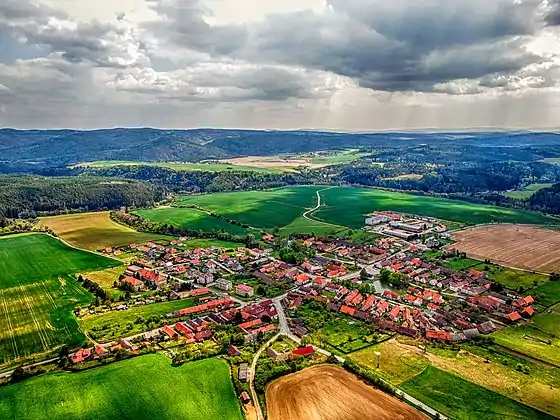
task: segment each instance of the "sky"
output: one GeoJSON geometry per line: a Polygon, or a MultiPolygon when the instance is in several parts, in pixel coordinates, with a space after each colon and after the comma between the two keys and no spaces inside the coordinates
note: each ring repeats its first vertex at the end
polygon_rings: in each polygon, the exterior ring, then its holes
{"type": "Polygon", "coordinates": [[[288,129],[302,128],[347,131],[492,128],[558,129],[560,123],[560,0],[0,0],[0,126],[23,128],[76,128],[87,129],[119,126],[177,128],[211,127],[222,128],[288,129]]]}

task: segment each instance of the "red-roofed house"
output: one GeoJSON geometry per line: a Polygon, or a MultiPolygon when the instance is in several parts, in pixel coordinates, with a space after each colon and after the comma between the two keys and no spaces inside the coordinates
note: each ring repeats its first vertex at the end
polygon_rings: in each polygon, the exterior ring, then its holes
{"type": "Polygon", "coordinates": [[[351,316],[354,316],[356,312],[356,309],[350,307],[345,305],[343,305],[340,310],[340,312],[351,316]]]}
{"type": "Polygon", "coordinates": [[[527,306],[522,310],[521,315],[524,317],[529,317],[533,316],[534,312],[535,312],[533,307],[531,306],[527,306]]]}
{"type": "Polygon", "coordinates": [[[505,318],[512,322],[519,321],[517,320],[521,319],[521,315],[517,312],[515,311],[511,313],[510,313],[505,316],[505,318]]]}
{"type": "Polygon", "coordinates": [[[308,346],[301,348],[296,349],[292,351],[292,355],[295,357],[305,357],[314,354],[314,350],[313,346],[309,345],[308,346]]]}
{"type": "Polygon", "coordinates": [[[71,357],[72,362],[75,364],[75,363],[79,363],[83,361],[88,359],[91,355],[91,350],[89,349],[79,349],[78,351],[74,353],[71,357]]]}
{"type": "Polygon", "coordinates": [[[132,290],[137,292],[140,291],[144,288],[144,284],[142,281],[129,276],[125,277],[121,280],[121,284],[126,284],[130,286],[132,290]]]}
{"type": "Polygon", "coordinates": [[[174,330],[168,326],[167,325],[162,328],[162,332],[171,338],[171,339],[176,340],[178,339],[178,333],[174,330]]]}
{"type": "Polygon", "coordinates": [[[237,294],[244,297],[251,297],[254,295],[254,291],[252,287],[249,286],[244,284],[239,284],[241,285],[236,286],[236,294],[237,294]]]}

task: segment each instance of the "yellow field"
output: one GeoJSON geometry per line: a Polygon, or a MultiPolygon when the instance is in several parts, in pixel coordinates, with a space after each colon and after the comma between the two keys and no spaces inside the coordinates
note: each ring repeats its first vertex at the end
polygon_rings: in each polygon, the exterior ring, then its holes
{"type": "Polygon", "coordinates": [[[109,247],[127,245],[134,242],[139,243],[162,238],[166,236],[138,232],[132,229],[114,222],[109,217],[109,212],[97,212],[95,213],[86,213],[56,216],[42,218],[40,223],[50,228],[60,237],[71,245],[82,249],[91,250],[99,250],[109,247]]]}
{"type": "Polygon", "coordinates": [[[119,276],[124,273],[126,266],[120,266],[99,271],[95,271],[86,273],[82,273],[83,277],[95,282],[105,289],[110,289],[113,287],[113,283],[118,280],[119,276]]]}

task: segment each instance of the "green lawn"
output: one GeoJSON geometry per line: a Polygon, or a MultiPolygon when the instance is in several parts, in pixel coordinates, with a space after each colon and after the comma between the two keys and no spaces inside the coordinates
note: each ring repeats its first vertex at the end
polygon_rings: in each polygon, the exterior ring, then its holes
{"type": "MultiPolygon", "coordinates": [[[[149,304],[142,306],[134,306],[127,310],[123,311],[113,311],[103,314],[99,314],[85,317],[79,321],[81,328],[87,332],[94,340],[102,342],[107,342],[120,339],[121,337],[134,335],[161,326],[164,320],[161,317],[166,314],[171,313],[180,309],[187,308],[195,305],[194,299],[183,299],[166,302],[149,304]],[[150,317],[155,317],[158,322],[150,323],[150,317]]],[[[173,318],[168,323],[174,323],[173,318]]]]}
{"type": "Polygon", "coordinates": [[[556,219],[539,213],[505,208],[468,203],[462,201],[422,196],[371,189],[346,187],[336,187],[321,191],[322,203],[326,205],[313,213],[312,217],[331,223],[357,228],[363,227],[365,215],[377,210],[382,211],[390,210],[434,217],[446,220],[462,222],[473,224],[496,222],[530,224],[559,224],[556,219]]]}
{"type": "Polygon", "coordinates": [[[98,161],[94,162],[86,162],[75,166],[94,168],[107,168],[121,166],[151,166],[169,169],[175,171],[205,171],[212,172],[235,171],[244,171],[268,173],[276,173],[289,172],[291,168],[269,168],[238,165],[227,163],[194,163],[160,162],[144,162],[122,161],[98,161]]]}
{"type": "Polygon", "coordinates": [[[529,198],[537,191],[544,188],[548,188],[552,186],[552,183],[537,183],[533,184],[530,184],[521,190],[507,192],[502,194],[510,198],[519,199],[525,199],[529,198]]]}
{"type": "Polygon", "coordinates": [[[291,224],[307,210],[314,207],[317,201],[316,191],[325,188],[316,186],[305,186],[301,187],[291,187],[260,191],[247,191],[228,193],[222,193],[194,196],[184,196],[179,198],[179,205],[188,205],[195,204],[219,214],[257,228],[270,229],[277,227],[281,228],[291,224]]]}
{"type": "Polygon", "coordinates": [[[167,419],[204,420],[209,419],[232,420],[243,420],[243,416],[231,382],[229,368],[225,361],[218,359],[209,359],[188,363],[178,367],[172,367],[169,360],[160,353],[138,357],[77,373],[66,373],[48,374],[29,379],[23,382],[3,387],[0,402],[0,418],[17,420],[88,419],[167,419]]]}
{"type": "Polygon", "coordinates": [[[465,270],[480,264],[480,261],[468,258],[464,258],[454,257],[444,261],[443,266],[450,269],[457,271],[465,270]]]}
{"type": "Polygon", "coordinates": [[[335,165],[353,162],[354,161],[366,156],[370,155],[370,153],[360,153],[356,150],[352,149],[351,150],[337,151],[331,153],[327,155],[315,157],[310,159],[310,162],[314,164],[318,164],[335,165]]]}
{"type": "Polygon", "coordinates": [[[306,219],[302,216],[297,218],[291,223],[283,227],[279,231],[280,235],[287,236],[291,234],[306,233],[322,236],[335,236],[339,233],[348,231],[348,229],[342,226],[329,224],[324,222],[306,219]]]}
{"type": "Polygon", "coordinates": [[[545,310],[545,311],[534,316],[532,326],[555,337],[560,336],[560,302],[554,306],[545,310]]]}
{"type": "Polygon", "coordinates": [[[26,234],[0,238],[0,360],[3,364],[0,369],[6,368],[15,362],[23,362],[31,358],[44,358],[51,354],[64,344],[74,347],[80,346],[85,340],[72,313],[74,306],[88,304],[92,299],[92,295],[81,287],[69,274],[118,266],[119,262],[91,253],[70,248],[58,240],[44,234],[26,234]]]}
{"type": "Polygon", "coordinates": [[[63,275],[79,272],[98,270],[121,265],[120,262],[95,254],[70,248],[58,240],[45,234],[24,234],[22,235],[9,236],[0,238],[0,288],[6,288],[56,278],[63,275]]]}
{"type": "Polygon", "coordinates": [[[242,227],[212,216],[204,212],[191,208],[186,208],[167,207],[163,208],[159,208],[143,210],[138,210],[134,212],[143,218],[156,222],[170,224],[176,226],[193,230],[212,231],[223,231],[235,234],[243,235],[251,232],[242,227]]]}
{"type": "Polygon", "coordinates": [[[508,418],[523,419],[552,419],[553,417],[499,394],[431,366],[429,366],[419,375],[401,384],[400,388],[414,397],[417,398],[431,407],[454,419],[493,419],[500,420],[508,418]]]}

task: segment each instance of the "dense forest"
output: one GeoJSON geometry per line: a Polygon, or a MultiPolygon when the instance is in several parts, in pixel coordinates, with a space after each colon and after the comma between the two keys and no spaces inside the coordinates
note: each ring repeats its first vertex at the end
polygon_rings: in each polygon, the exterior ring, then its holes
{"type": "Polygon", "coordinates": [[[24,176],[0,176],[0,217],[13,218],[31,218],[43,215],[85,211],[116,209],[122,206],[149,206],[163,198],[163,191],[146,182],[118,179],[81,177],[63,178],[51,178],[24,176]]]}

